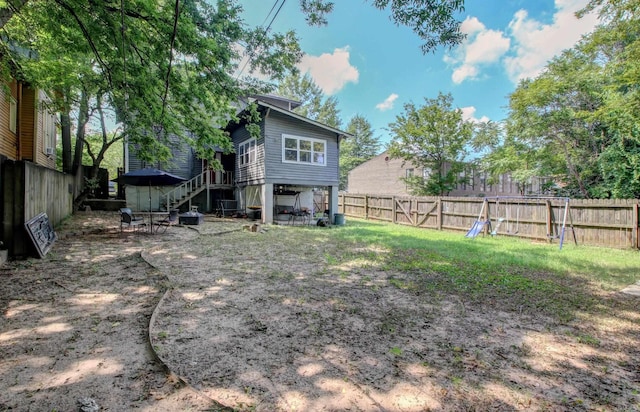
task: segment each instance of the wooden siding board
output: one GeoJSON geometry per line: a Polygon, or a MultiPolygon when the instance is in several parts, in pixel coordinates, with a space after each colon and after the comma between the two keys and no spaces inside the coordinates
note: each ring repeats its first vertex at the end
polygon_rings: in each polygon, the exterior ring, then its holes
{"type": "Polygon", "coordinates": [[[239,145],[251,138],[250,134],[244,127],[240,127],[231,134],[231,138],[236,152],[235,161],[235,180],[240,186],[263,184],[265,180],[265,169],[264,165],[265,159],[264,150],[264,118],[260,123],[260,127],[261,133],[260,137],[256,139],[256,161],[248,165],[239,166],[237,156],[239,145]]]}
{"type": "Polygon", "coordinates": [[[0,88],[0,153],[10,159],[16,160],[17,139],[16,136],[9,128],[9,113],[10,111],[9,96],[5,93],[4,88],[0,88]]]}
{"type": "Polygon", "coordinates": [[[173,136],[169,139],[172,146],[172,158],[166,162],[154,165],[146,164],[140,158],[138,152],[138,148],[129,142],[129,158],[128,163],[129,171],[138,170],[147,167],[156,167],[167,172],[171,173],[186,179],[191,179],[201,172],[201,166],[199,171],[195,166],[195,155],[193,149],[187,144],[180,140],[178,136],[173,136]]]}
{"type": "Polygon", "coordinates": [[[20,144],[20,154],[21,160],[35,161],[35,153],[36,149],[35,144],[35,131],[36,127],[35,104],[35,94],[33,90],[23,86],[22,93],[22,100],[19,104],[18,111],[19,109],[18,117],[19,127],[18,125],[20,144]]]}
{"type": "Polygon", "coordinates": [[[265,120],[264,129],[265,139],[265,171],[267,183],[285,183],[311,185],[335,185],[339,184],[338,161],[338,144],[337,137],[334,133],[277,112],[272,111],[265,120]],[[326,166],[322,166],[286,163],[282,162],[282,134],[288,134],[303,137],[326,140],[326,166]]]}

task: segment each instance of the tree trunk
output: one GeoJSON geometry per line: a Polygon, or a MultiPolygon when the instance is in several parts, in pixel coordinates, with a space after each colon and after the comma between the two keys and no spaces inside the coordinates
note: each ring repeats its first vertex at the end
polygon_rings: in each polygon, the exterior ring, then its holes
{"type": "Polygon", "coordinates": [[[0,9],[0,28],[4,27],[4,26],[16,12],[17,14],[21,9],[29,0],[13,0],[7,3],[4,7],[0,9]]]}
{"type": "Polygon", "coordinates": [[[66,113],[60,113],[61,133],[62,149],[62,168],[64,173],[73,173],[72,160],[71,137],[71,121],[69,113],[65,112],[66,113]]]}
{"type": "Polygon", "coordinates": [[[85,127],[88,121],[88,99],[87,95],[83,90],[80,100],[79,115],[77,125],[75,148],[74,152],[72,170],[73,175],[77,174],[82,162],[82,157],[84,145],[85,133],[85,127]]]}

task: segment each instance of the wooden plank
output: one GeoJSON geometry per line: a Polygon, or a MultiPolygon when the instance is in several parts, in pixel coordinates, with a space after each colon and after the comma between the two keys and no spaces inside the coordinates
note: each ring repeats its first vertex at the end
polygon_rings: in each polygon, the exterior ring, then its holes
{"type": "Polygon", "coordinates": [[[423,224],[429,217],[432,212],[437,208],[438,208],[439,203],[437,202],[436,202],[431,209],[427,212],[425,214],[422,218],[421,220],[417,221],[416,226],[419,226],[423,224]]]}

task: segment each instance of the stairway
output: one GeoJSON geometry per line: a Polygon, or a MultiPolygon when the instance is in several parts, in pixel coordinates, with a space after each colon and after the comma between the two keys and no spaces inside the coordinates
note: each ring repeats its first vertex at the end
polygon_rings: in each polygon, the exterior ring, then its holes
{"type": "Polygon", "coordinates": [[[175,209],[177,209],[207,188],[207,176],[209,175],[209,171],[204,171],[199,175],[183,183],[167,193],[163,195],[164,200],[163,204],[166,205],[166,210],[169,211],[175,209]]]}

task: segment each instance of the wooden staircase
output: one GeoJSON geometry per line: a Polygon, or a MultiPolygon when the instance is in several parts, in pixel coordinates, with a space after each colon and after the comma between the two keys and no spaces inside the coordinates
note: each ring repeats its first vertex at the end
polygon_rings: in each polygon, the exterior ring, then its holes
{"type": "Polygon", "coordinates": [[[185,182],[163,195],[164,199],[163,203],[168,211],[179,208],[180,206],[189,201],[198,194],[207,188],[207,176],[209,175],[209,171],[204,171],[203,173],[185,182]]]}

